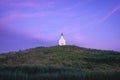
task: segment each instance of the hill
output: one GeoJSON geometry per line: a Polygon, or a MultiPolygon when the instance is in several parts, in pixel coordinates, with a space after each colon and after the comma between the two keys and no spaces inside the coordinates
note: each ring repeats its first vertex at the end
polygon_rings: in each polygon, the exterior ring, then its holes
{"type": "Polygon", "coordinates": [[[42,65],[47,66],[45,65],[54,66],[70,67],[81,68],[95,68],[97,67],[102,68],[103,65],[105,67],[103,68],[104,70],[106,66],[108,70],[108,67],[112,67],[111,68],[116,66],[116,67],[118,66],[117,70],[119,70],[120,70],[120,69],[118,69],[120,64],[119,65],[120,59],[120,52],[108,51],[98,50],[94,49],[90,49],[74,46],[54,46],[50,47],[41,47],[33,48],[21,51],[16,52],[12,52],[4,54],[0,54],[0,65],[42,65]]]}
{"type": "MultiPolygon", "coordinates": [[[[45,79],[41,79],[42,80],[53,80],[53,78],[54,78],[58,80],[57,76],[58,77],[62,76],[60,80],[73,80],[76,78],[76,79],[80,80],[80,79],[84,80],[88,80],[88,77],[92,76],[89,80],[93,80],[93,78],[98,80],[99,76],[101,80],[107,79],[110,80],[117,79],[119,80],[120,78],[120,52],[110,51],[101,50],[91,49],[74,46],[53,46],[51,47],[41,47],[33,48],[21,51],[15,52],[11,52],[4,54],[0,54],[0,71],[4,71],[0,73],[0,75],[5,76],[9,76],[5,74],[8,73],[8,72],[15,73],[13,76],[12,74],[13,78],[16,74],[18,72],[24,72],[25,74],[24,77],[27,75],[28,77],[31,72],[31,75],[32,74],[36,72],[37,74],[36,70],[41,72],[41,69],[47,71],[43,75],[42,78],[43,78],[43,76],[47,76],[45,79]],[[66,76],[73,76],[75,77],[74,79],[73,79],[69,77],[65,79],[62,79],[66,76]],[[54,72],[55,69],[55,73],[53,74],[51,74],[50,70],[51,70],[54,72]],[[25,70],[29,68],[28,72],[26,74],[25,70]],[[48,77],[54,76],[51,79],[47,77],[50,76],[48,77]],[[86,79],[83,79],[83,75],[84,77],[86,79]],[[78,76],[82,76],[82,78],[80,77],[78,76]],[[94,76],[98,76],[96,77],[92,77],[94,76]],[[105,77],[108,76],[108,78],[105,77]],[[83,74],[80,73],[82,72],[83,74]],[[55,78],[56,75],[57,77],[55,78]],[[32,72],[30,71],[32,70],[32,72]],[[102,79],[101,77],[102,75],[102,79]],[[5,72],[6,70],[6,73],[5,72]],[[49,72],[49,75],[48,74],[49,72]],[[57,72],[57,75],[56,74],[57,72]],[[68,74],[69,73],[71,74],[68,74]],[[59,75],[61,76],[58,76],[59,75]]],[[[41,78],[40,75],[36,77],[38,77],[41,78]]],[[[0,80],[4,79],[6,77],[4,77],[0,80]]],[[[34,80],[37,80],[35,76],[34,80]]],[[[22,75],[19,73],[18,76],[22,75]]],[[[20,79],[22,80],[21,77],[20,79]]]]}

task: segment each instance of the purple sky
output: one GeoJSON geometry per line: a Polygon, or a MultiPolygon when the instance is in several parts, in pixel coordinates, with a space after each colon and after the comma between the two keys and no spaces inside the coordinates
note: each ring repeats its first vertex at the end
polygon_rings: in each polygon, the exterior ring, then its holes
{"type": "Polygon", "coordinates": [[[75,45],[83,47],[99,49],[120,51],[120,0],[0,0],[0,53],[19,50],[35,47],[42,46],[51,46],[58,45],[58,41],[61,33],[64,33],[64,36],[68,45],[75,45]]]}

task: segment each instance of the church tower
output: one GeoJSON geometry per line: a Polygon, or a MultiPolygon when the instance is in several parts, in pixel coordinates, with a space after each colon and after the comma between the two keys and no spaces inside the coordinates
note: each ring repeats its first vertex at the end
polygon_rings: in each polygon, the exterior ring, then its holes
{"type": "Polygon", "coordinates": [[[61,38],[59,40],[59,46],[65,46],[66,44],[66,42],[63,36],[63,33],[61,33],[61,38]]]}

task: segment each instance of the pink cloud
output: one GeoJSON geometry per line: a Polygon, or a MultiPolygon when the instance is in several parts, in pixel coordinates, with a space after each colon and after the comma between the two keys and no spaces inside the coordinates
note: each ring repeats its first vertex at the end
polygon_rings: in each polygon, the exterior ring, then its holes
{"type": "Polygon", "coordinates": [[[38,17],[45,16],[45,14],[41,13],[24,13],[16,12],[12,11],[14,12],[10,12],[5,16],[1,18],[0,19],[0,23],[4,23],[12,21],[19,18],[25,18],[34,17],[38,17]]]}
{"type": "MultiPolygon", "coordinates": [[[[56,16],[61,15],[66,17],[69,16],[67,17],[72,17],[76,15],[74,12],[66,11],[64,10],[67,9],[68,9],[68,7],[66,8],[64,8],[56,10],[49,10],[40,12],[30,13],[25,13],[19,12],[13,11],[6,13],[9,14],[0,19],[0,22],[8,22],[18,18],[23,18],[34,17],[49,16],[56,16]]],[[[19,8],[24,7],[29,7],[44,8],[52,8],[56,6],[58,4],[59,4],[60,1],[45,1],[37,2],[36,0],[32,1],[34,0],[27,0],[18,2],[14,2],[11,0],[12,1],[6,0],[2,0],[0,3],[0,5],[3,5],[9,7],[15,7],[19,11],[18,6],[19,8]]],[[[71,7],[73,6],[69,7],[70,10],[71,7]]]]}
{"type": "Polygon", "coordinates": [[[45,11],[41,12],[27,13],[23,12],[11,11],[7,13],[6,14],[6,15],[1,18],[0,19],[0,23],[4,23],[13,21],[13,20],[21,18],[25,18],[38,17],[52,16],[57,16],[61,15],[67,17],[71,17],[75,15],[74,13],[64,12],[63,12],[59,10],[55,11],[45,11]]]}
{"type": "Polygon", "coordinates": [[[42,1],[30,0],[18,1],[6,0],[2,0],[1,2],[0,0],[0,5],[12,7],[23,8],[21,7],[26,7],[39,8],[51,8],[55,6],[56,4],[56,2],[50,1],[42,1]]]}
{"type": "Polygon", "coordinates": [[[106,14],[98,23],[99,24],[105,21],[113,14],[117,11],[120,10],[120,3],[119,5],[115,7],[106,14]]]}
{"type": "MultiPolygon", "coordinates": [[[[81,0],[83,1],[79,1],[73,4],[70,5],[72,6],[65,7],[60,10],[62,11],[71,11],[69,10],[74,9],[85,5],[94,0],[81,0]]],[[[68,2],[69,2],[69,0],[65,0],[68,2]]]]}
{"type": "Polygon", "coordinates": [[[118,10],[120,9],[120,5],[116,7],[111,10],[102,20],[103,21],[104,21],[108,18],[114,13],[118,10]]]}
{"type": "Polygon", "coordinates": [[[19,7],[37,7],[41,4],[39,4],[35,2],[16,2],[14,3],[13,2],[9,3],[10,6],[19,7]]]}
{"type": "Polygon", "coordinates": [[[95,23],[91,25],[94,26],[94,27],[87,27],[89,28],[93,28],[97,26],[101,24],[114,14],[116,12],[119,10],[120,10],[120,4],[114,7],[108,11],[107,10],[105,14],[104,11],[102,14],[98,14],[90,16],[90,18],[94,20],[93,22],[95,23]],[[103,15],[104,14],[106,15],[103,15]]]}

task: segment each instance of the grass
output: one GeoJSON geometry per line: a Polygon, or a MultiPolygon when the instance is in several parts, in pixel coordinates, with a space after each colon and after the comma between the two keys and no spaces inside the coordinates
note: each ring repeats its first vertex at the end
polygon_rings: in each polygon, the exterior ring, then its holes
{"type": "Polygon", "coordinates": [[[54,46],[50,47],[41,47],[33,48],[21,51],[16,52],[12,52],[4,54],[0,54],[0,80],[42,80],[120,80],[120,52],[113,51],[109,51],[92,49],[85,48],[74,46],[61,46],[63,47],[57,46],[54,46]]]}
{"type": "Polygon", "coordinates": [[[52,67],[49,66],[49,67],[32,66],[0,66],[0,80],[119,80],[120,78],[120,72],[97,72],[89,71],[91,72],[87,71],[89,72],[79,69],[72,68],[68,68],[58,67],[60,68],[52,67]]]}

